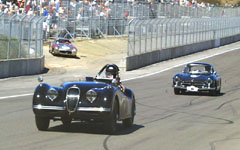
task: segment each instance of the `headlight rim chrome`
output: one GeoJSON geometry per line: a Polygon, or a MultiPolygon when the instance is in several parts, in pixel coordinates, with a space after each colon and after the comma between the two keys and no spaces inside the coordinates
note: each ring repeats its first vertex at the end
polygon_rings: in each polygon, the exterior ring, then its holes
{"type": "Polygon", "coordinates": [[[57,99],[59,93],[58,92],[55,88],[50,88],[47,92],[47,94],[46,95],[49,100],[53,102],[53,101],[57,99]],[[52,96],[52,97],[51,98],[51,96],[52,96]]]}
{"type": "Polygon", "coordinates": [[[77,51],[77,49],[75,48],[71,50],[73,51],[71,52],[76,53],[77,51]]]}
{"type": "Polygon", "coordinates": [[[176,82],[179,82],[180,80],[179,76],[175,76],[173,80],[176,82]]]}
{"type": "Polygon", "coordinates": [[[91,89],[87,91],[86,94],[86,99],[91,103],[92,103],[96,100],[98,95],[96,91],[92,89],[91,89]]]}
{"type": "Polygon", "coordinates": [[[214,81],[210,78],[208,78],[207,82],[208,84],[212,84],[213,82],[214,81]]]}

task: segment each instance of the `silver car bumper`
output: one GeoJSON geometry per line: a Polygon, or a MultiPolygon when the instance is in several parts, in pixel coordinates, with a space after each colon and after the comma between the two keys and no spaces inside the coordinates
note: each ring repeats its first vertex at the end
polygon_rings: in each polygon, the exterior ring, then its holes
{"type": "MultiPolygon", "coordinates": [[[[95,107],[77,107],[77,111],[84,111],[99,112],[110,112],[111,110],[111,108],[95,107]]],[[[32,109],[45,110],[59,110],[57,111],[61,110],[59,111],[63,110],[62,111],[66,110],[66,107],[62,106],[52,106],[36,105],[31,106],[34,108],[32,109]]]]}
{"type": "Polygon", "coordinates": [[[61,55],[72,56],[76,56],[77,52],[73,52],[70,50],[64,50],[54,49],[54,54],[58,54],[56,55],[60,54],[61,55]]]}
{"type": "Polygon", "coordinates": [[[200,88],[193,86],[183,86],[173,85],[174,88],[181,89],[183,90],[197,92],[198,91],[212,91],[217,89],[214,87],[202,87],[200,88]],[[191,87],[194,89],[192,90],[191,91],[191,87]],[[198,90],[196,91],[195,90],[196,88],[198,90]]]}

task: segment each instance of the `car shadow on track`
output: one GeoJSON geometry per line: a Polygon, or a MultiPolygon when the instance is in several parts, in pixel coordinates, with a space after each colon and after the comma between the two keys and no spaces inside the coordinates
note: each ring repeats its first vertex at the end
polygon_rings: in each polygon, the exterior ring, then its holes
{"type": "MultiPolygon", "coordinates": [[[[77,122],[73,122],[71,125],[67,126],[61,125],[50,127],[47,132],[60,132],[77,133],[96,134],[107,134],[105,131],[103,123],[93,123],[77,122]]],[[[130,134],[144,127],[145,126],[139,125],[134,124],[131,128],[126,128],[120,123],[118,123],[117,126],[117,130],[115,134],[113,135],[125,135],[130,134]]]]}
{"type": "Polygon", "coordinates": [[[79,59],[81,58],[77,56],[73,56],[63,55],[55,55],[55,57],[70,58],[79,59]]]}

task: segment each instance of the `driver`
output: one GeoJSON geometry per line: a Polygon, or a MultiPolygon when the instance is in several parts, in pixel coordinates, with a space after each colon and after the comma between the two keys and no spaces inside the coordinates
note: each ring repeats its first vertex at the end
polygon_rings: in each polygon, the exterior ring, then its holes
{"type": "Polygon", "coordinates": [[[119,73],[119,69],[116,65],[112,64],[114,65],[109,65],[106,67],[105,76],[107,78],[117,79],[116,78],[116,77],[119,73]]]}
{"type": "Polygon", "coordinates": [[[117,65],[113,64],[110,64],[112,65],[108,65],[106,68],[106,70],[105,74],[106,78],[115,79],[117,80],[117,84],[120,88],[122,91],[123,92],[125,92],[125,88],[122,84],[120,80],[119,69],[117,65]]]}

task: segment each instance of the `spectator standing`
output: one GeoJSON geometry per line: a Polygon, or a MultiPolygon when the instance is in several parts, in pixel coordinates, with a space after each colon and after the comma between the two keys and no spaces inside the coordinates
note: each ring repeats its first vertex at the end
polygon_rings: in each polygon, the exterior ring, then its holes
{"type": "Polygon", "coordinates": [[[48,15],[47,5],[44,9],[42,16],[43,16],[47,17],[48,15]]]}
{"type": "Polygon", "coordinates": [[[44,0],[43,2],[42,0],[42,7],[44,8],[48,6],[49,6],[48,0],[44,0]]]}
{"type": "Polygon", "coordinates": [[[48,25],[46,21],[44,21],[43,24],[43,39],[45,42],[47,38],[46,34],[47,36],[47,29],[48,25]]]}

